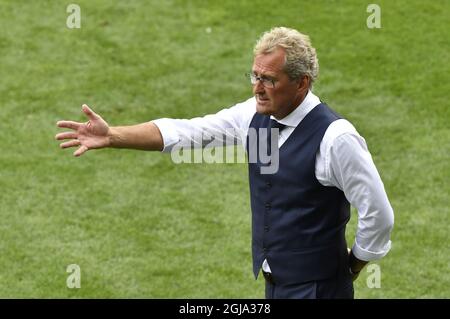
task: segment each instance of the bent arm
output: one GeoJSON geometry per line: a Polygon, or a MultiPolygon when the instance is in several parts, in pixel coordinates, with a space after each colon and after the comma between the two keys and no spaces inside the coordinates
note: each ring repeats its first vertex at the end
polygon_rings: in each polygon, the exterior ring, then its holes
{"type": "Polygon", "coordinates": [[[385,191],[383,183],[370,154],[364,139],[356,131],[353,133],[345,133],[335,138],[331,144],[328,156],[329,160],[329,166],[328,177],[332,184],[343,191],[347,199],[358,211],[358,224],[355,241],[349,255],[350,269],[352,273],[357,273],[370,261],[379,259],[385,256],[391,248],[390,235],[393,227],[394,219],[393,211],[385,191]]]}
{"type": "Polygon", "coordinates": [[[355,134],[343,134],[334,141],[333,146],[330,151],[330,173],[332,178],[340,187],[349,201],[358,210],[358,226],[356,234],[355,242],[352,248],[351,255],[354,260],[355,270],[360,271],[358,260],[366,262],[383,258],[391,248],[390,234],[393,227],[394,219],[393,211],[384,188],[383,183],[365,143],[364,139],[360,136],[355,134]]]}

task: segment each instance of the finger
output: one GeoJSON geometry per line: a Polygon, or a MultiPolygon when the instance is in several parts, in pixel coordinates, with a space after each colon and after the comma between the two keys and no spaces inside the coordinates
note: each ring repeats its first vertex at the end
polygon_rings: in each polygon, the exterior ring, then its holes
{"type": "Polygon", "coordinates": [[[64,149],[65,148],[67,148],[81,145],[80,141],[78,140],[70,140],[72,141],[65,142],[60,144],[60,147],[64,149]]]}
{"type": "Polygon", "coordinates": [[[58,127],[63,128],[67,128],[71,129],[76,130],[82,125],[84,124],[72,121],[58,121],[57,124],[58,127]]]}
{"type": "Polygon", "coordinates": [[[77,133],[73,132],[64,132],[56,135],[55,138],[56,140],[71,139],[76,139],[77,137],[77,133]]]}
{"type": "Polygon", "coordinates": [[[74,156],[78,157],[79,156],[80,156],[85,153],[88,149],[86,146],[82,145],[81,147],[77,149],[74,153],[74,156]]]}
{"type": "Polygon", "coordinates": [[[86,115],[87,115],[90,120],[95,120],[99,118],[99,114],[98,116],[92,109],[90,109],[88,105],[84,104],[83,103],[82,110],[86,115]]]}

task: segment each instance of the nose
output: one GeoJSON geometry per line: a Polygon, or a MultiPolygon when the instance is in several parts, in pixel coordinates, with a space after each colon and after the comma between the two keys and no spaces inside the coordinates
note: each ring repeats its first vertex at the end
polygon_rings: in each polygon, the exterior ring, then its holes
{"type": "Polygon", "coordinates": [[[256,94],[261,94],[265,92],[265,89],[261,81],[259,80],[257,80],[256,84],[253,85],[253,93],[256,94]]]}

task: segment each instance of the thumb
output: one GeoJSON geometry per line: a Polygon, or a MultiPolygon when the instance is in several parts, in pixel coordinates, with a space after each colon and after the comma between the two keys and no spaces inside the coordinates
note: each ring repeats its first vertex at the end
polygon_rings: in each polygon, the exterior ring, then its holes
{"type": "Polygon", "coordinates": [[[82,106],[82,111],[87,115],[90,120],[95,120],[100,118],[99,115],[96,114],[88,105],[84,104],[82,106]]]}

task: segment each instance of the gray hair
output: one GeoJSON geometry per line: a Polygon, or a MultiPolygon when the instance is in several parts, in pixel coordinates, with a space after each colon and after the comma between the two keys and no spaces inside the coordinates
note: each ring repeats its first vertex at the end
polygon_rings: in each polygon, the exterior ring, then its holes
{"type": "Polygon", "coordinates": [[[264,33],[257,42],[254,49],[254,55],[267,54],[272,52],[279,48],[284,48],[286,55],[286,60],[284,68],[285,71],[291,80],[297,80],[306,75],[310,80],[310,88],[313,82],[317,79],[319,71],[319,66],[315,48],[311,46],[310,40],[308,36],[297,31],[297,30],[284,27],[276,27],[264,33]]]}

